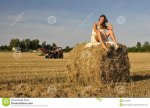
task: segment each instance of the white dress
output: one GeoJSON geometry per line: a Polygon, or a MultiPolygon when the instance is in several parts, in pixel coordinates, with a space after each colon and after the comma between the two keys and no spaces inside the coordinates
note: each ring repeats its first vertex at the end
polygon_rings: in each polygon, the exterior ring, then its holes
{"type": "MultiPolygon", "coordinates": [[[[84,47],[84,48],[94,46],[101,44],[101,43],[96,40],[95,37],[97,34],[94,30],[93,28],[91,38],[91,42],[87,43],[84,47]]],[[[105,29],[99,29],[97,30],[101,30],[100,31],[102,35],[102,39],[106,41],[105,42],[110,44],[113,45],[115,44],[111,41],[108,41],[108,37],[106,40],[104,37],[104,32],[106,35],[106,33],[105,29]]]]}

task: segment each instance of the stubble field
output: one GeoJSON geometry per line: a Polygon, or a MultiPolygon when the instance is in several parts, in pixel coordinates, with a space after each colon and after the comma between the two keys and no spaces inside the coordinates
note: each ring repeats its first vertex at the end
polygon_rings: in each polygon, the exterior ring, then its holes
{"type": "Polygon", "coordinates": [[[99,87],[95,87],[91,85],[87,86],[82,86],[68,83],[67,76],[67,72],[66,65],[68,58],[68,53],[64,53],[64,59],[46,59],[42,56],[38,56],[34,53],[20,53],[20,55],[16,55],[11,52],[1,52],[0,55],[0,97],[96,97],[94,98],[103,97],[150,97],[150,53],[129,53],[129,57],[131,66],[130,72],[131,70],[131,81],[126,83],[109,84],[105,84],[99,87]]]}

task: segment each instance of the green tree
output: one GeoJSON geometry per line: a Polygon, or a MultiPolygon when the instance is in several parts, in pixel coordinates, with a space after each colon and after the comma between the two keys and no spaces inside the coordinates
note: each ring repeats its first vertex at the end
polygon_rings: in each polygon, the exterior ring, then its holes
{"type": "Polygon", "coordinates": [[[46,41],[43,41],[42,44],[42,48],[46,48],[46,41]]]}
{"type": "Polygon", "coordinates": [[[30,45],[30,39],[25,39],[25,42],[26,50],[29,51],[30,45]]]}
{"type": "Polygon", "coordinates": [[[20,47],[22,51],[25,51],[26,49],[25,40],[21,40],[23,41],[20,41],[20,47]]]}
{"type": "Polygon", "coordinates": [[[8,46],[7,45],[4,45],[0,46],[0,51],[10,50],[8,46]]]}
{"type": "Polygon", "coordinates": [[[138,52],[139,51],[141,50],[141,42],[137,42],[136,47],[138,52]]]}
{"type": "Polygon", "coordinates": [[[57,46],[54,42],[52,45],[52,50],[54,50],[58,47],[57,46]]]}
{"type": "Polygon", "coordinates": [[[68,52],[72,50],[73,49],[68,46],[67,45],[65,49],[63,49],[63,51],[68,52]]]}
{"type": "Polygon", "coordinates": [[[35,40],[31,40],[30,45],[30,49],[34,50],[38,48],[39,48],[39,40],[37,39],[33,39],[35,40]]]}
{"type": "Polygon", "coordinates": [[[150,45],[148,41],[147,41],[143,44],[142,49],[144,51],[150,51],[150,45]]]}
{"type": "Polygon", "coordinates": [[[47,44],[46,47],[46,49],[51,50],[52,48],[53,47],[49,44],[47,44]]]}
{"type": "Polygon", "coordinates": [[[20,46],[20,42],[19,39],[11,39],[10,44],[9,42],[9,46],[12,50],[13,47],[19,47],[20,46]]]}
{"type": "Polygon", "coordinates": [[[128,50],[130,52],[137,52],[137,49],[134,45],[133,47],[129,47],[128,50]]]}

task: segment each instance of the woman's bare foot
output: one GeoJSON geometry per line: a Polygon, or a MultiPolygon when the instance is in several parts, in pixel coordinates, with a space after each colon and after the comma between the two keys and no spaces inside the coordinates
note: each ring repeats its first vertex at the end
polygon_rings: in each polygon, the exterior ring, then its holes
{"type": "Polygon", "coordinates": [[[110,52],[110,49],[106,48],[106,51],[109,52],[110,52]]]}
{"type": "Polygon", "coordinates": [[[115,50],[118,50],[119,46],[117,44],[115,47],[115,50]]]}

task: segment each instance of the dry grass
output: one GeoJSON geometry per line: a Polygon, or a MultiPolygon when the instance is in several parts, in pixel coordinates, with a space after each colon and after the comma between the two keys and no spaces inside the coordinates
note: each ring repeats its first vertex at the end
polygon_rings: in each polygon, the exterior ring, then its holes
{"type": "Polygon", "coordinates": [[[22,57],[18,59],[14,59],[12,55],[12,53],[2,53],[4,52],[0,53],[0,97],[150,97],[150,83],[149,85],[150,79],[150,53],[129,53],[129,57],[131,64],[131,78],[132,78],[131,82],[125,83],[109,84],[105,84],[99,87],[91,86],[93,85],[83,86],[72,84],[68,84],[67,80],[68,76],[66,66],[66,64],[68,60],[68,54],[65,54],[65,59],[44,59],[44,57],[40,56],[36,56],[36,54],[32,53],[22,53],[22,57]]]}
{"type": "Polygon", "coordinates": [[[126,47],[120,44],[120,48],[117,50],[116,50],[112,47],[110,45],[106,45],[110,48],[108,49],[111,49],[109,53],[106,52],[105,49],[103,49],[101,45],[99,45],[89,48],[84,48],[84,47],[86,43],[81,43],[74,47],[74,49],[70,52],[70,56],[67,65],[69,78],[70,82],[75,83],[81,84],[85,86],[86,85],[93,85],[98,86],[102,84],[100,83],[106,83],[125,82],[129,81],[130,77],[129,69],[130,67],[127,50],[126,47]]]}

